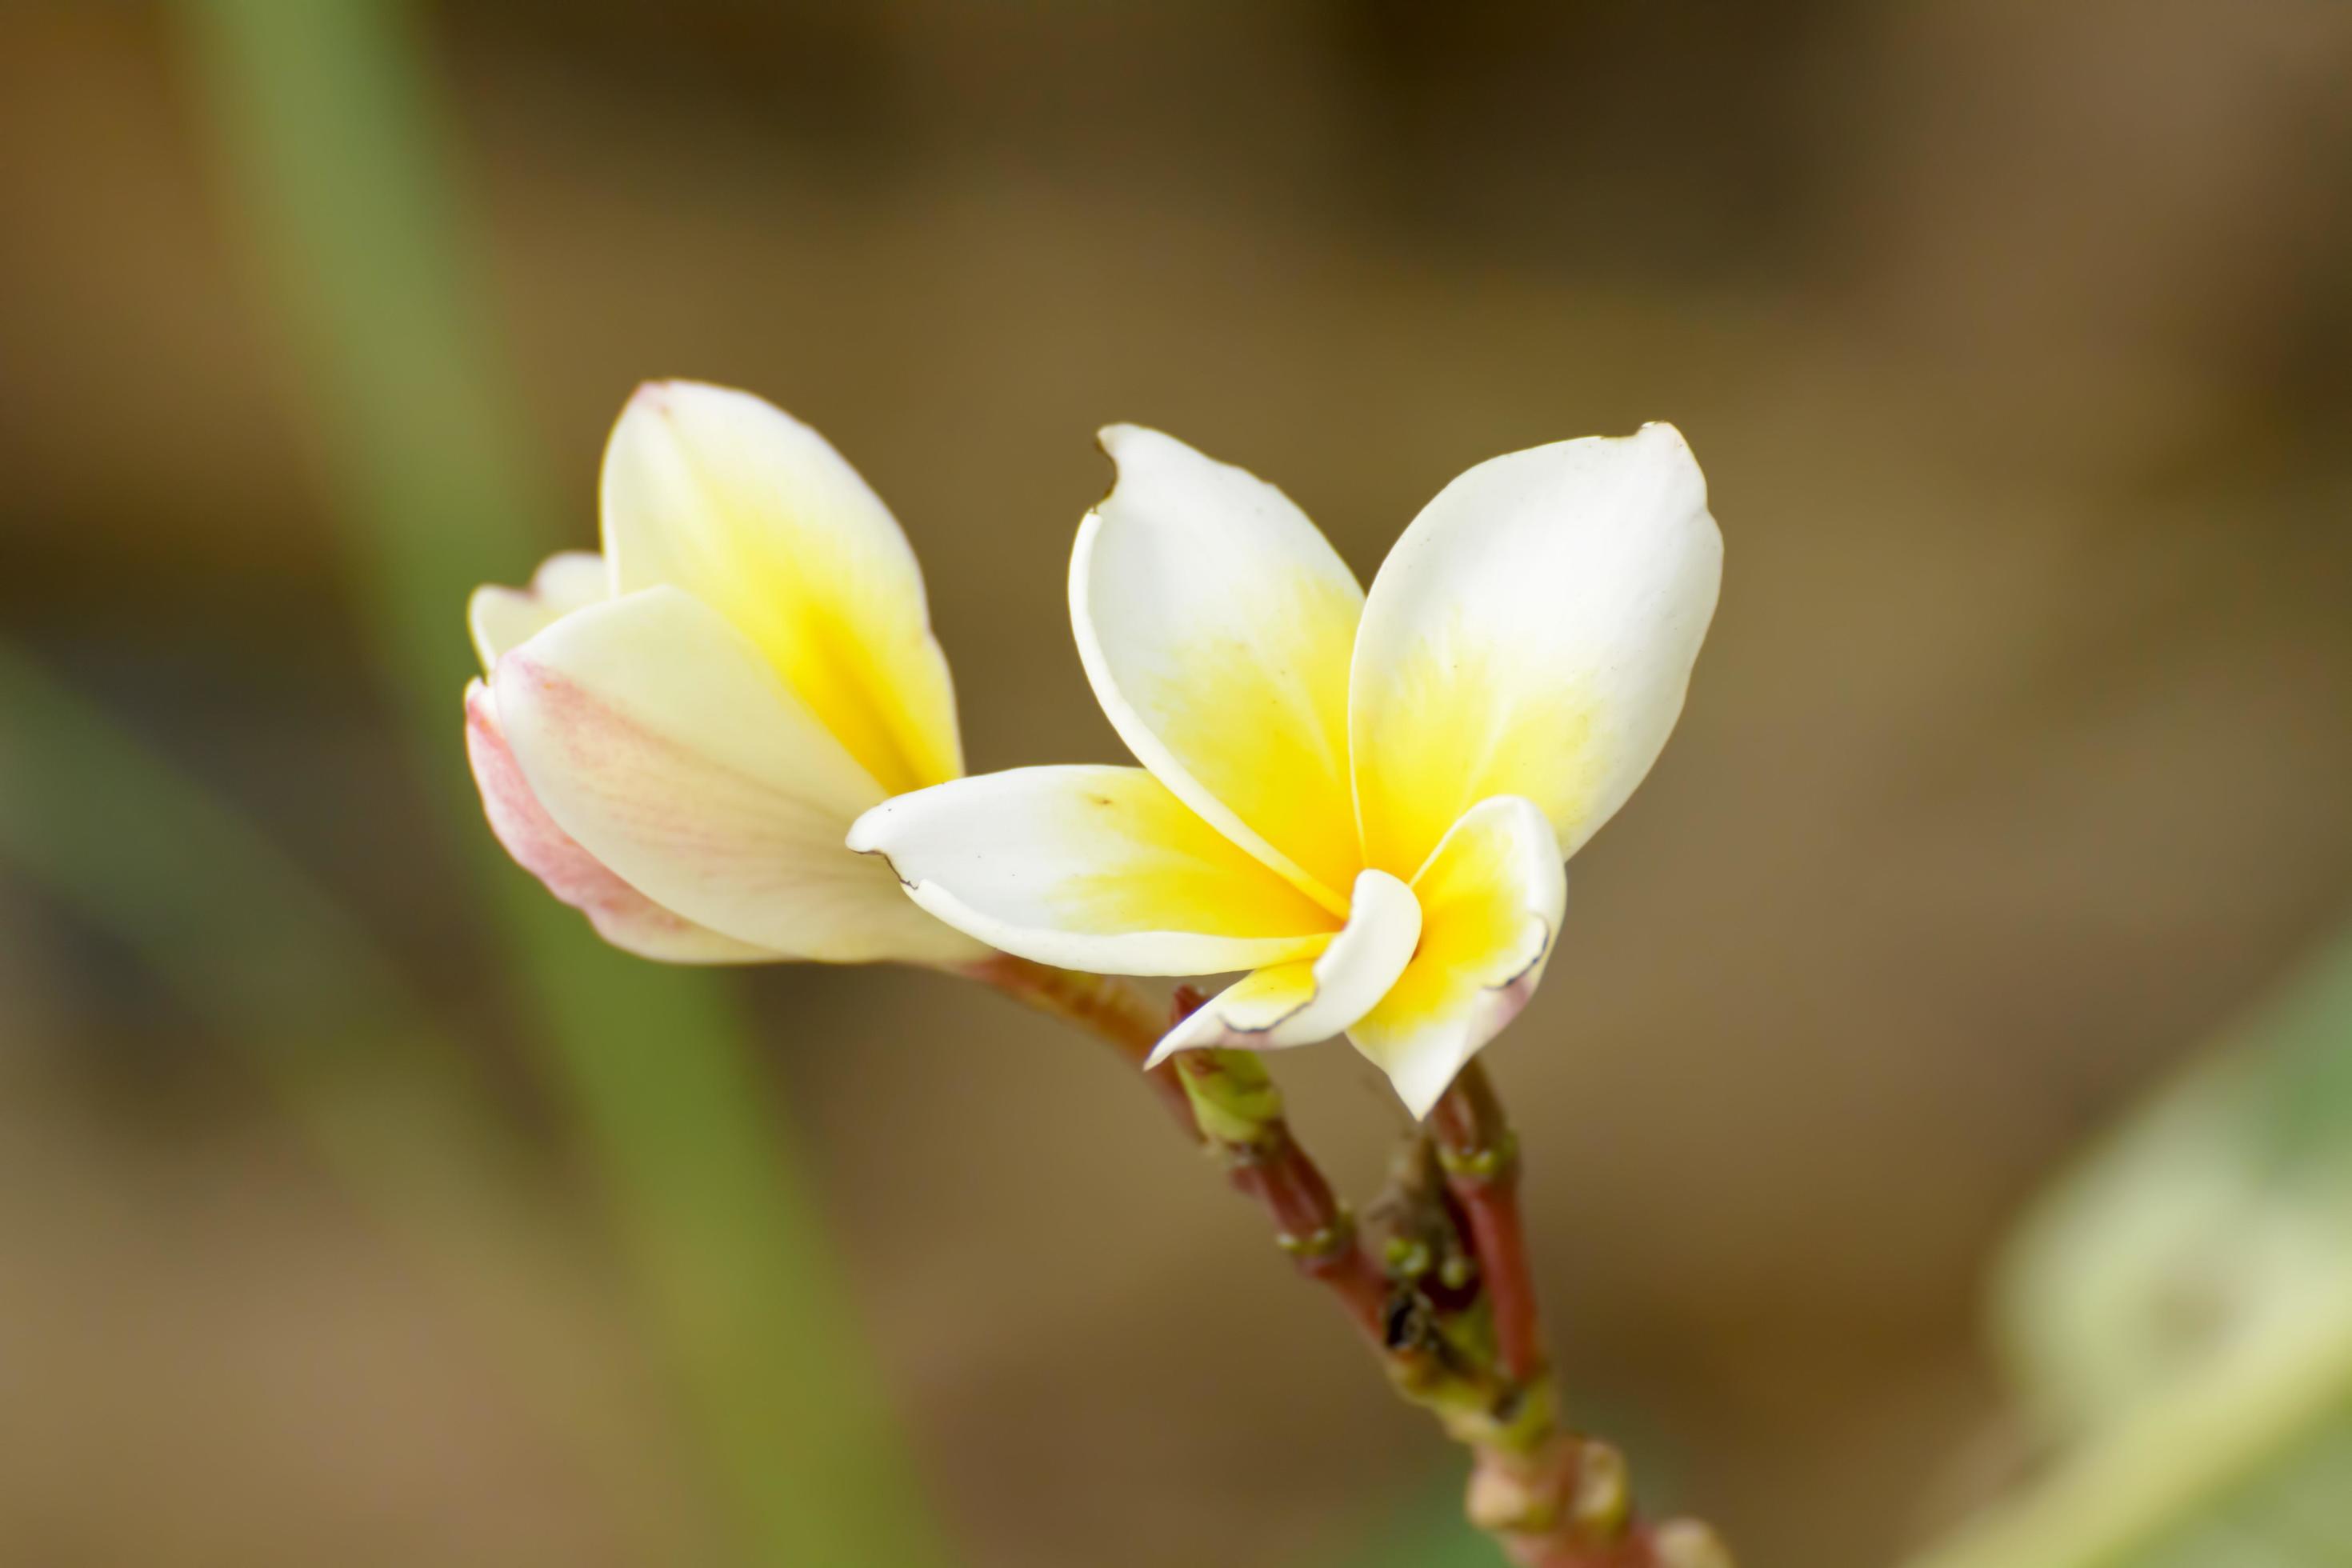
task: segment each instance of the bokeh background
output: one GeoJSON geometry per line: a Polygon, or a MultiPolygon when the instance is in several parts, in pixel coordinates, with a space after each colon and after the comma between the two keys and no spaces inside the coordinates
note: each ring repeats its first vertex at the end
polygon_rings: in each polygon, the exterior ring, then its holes
{"type": "MultiPolygon", "coordinates": [[[[824,429],[892,503],[923,556],[975,766],[1118,757],[1070,649],[1061,592],[1068,539],[1107,476],[1089,433],[1113,418],[1155,423],[1282,483],[1368,579],[1395,531],[1456,470],[1509,448],[1670,417],[1701,455],[1729,547],[1725,597],[1680,730],[1647,788],[1575,865],[1567,938],[1539,998],[1489,1058],[1524,1131],[1542,1277],[1573,1398],[1635,1453],[1648,1496],[1718,1520],[1753,1568],[1891,1563],[2035,1470],[2044,1447],[1987,1349],[1987,1281],[2012,1224],[2071,1155],[2322,947],[2352,889],[2352,9],[2332,0],[1781,0],[1774,5],[1215,0],[1085,4],[17,0],[0,16],[0,1561],[28,1565],[824,1562],[792,1521],[845,1504],[913,1517],[902,1560],[1122,1567],[1476,1563],[1447,1529],[1459,1468],[1115,1065],[1084,1041],[968,987],[893,970],[639,975],[493,854],[461,770],[462,591],[592,539],[600,444],[636,380],[684,374],[756,389],[824,429]]],[[[1379,1081],[1337,1046],[1279,1062],[1303,1134],[1361,1194],[1400,1123],[1379,1081]]]]}

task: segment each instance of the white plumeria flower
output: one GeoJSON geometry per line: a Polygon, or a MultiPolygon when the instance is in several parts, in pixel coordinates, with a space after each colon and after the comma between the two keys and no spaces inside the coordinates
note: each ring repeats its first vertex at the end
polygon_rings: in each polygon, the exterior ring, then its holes
{"type": "Polygon", "coordinates": [[[619,418],[605,452],[601,486],[603,553],[568,552],[547,561],[527,590],[482,587],[469,604],[469,626],[487,676],[467,689],[468,751],[492,828],[513,857],[617,946],[650,958],[697,964],[798,959],[969,964],[988,951],[909,904],[885,868],[843,848],[848,824],[888,795],[958,777],[962,760],[949,668],[930,630],[919,564],[895,519],[851,467],[815,432],[748,393],[674,381],[642,386],[619,418]]]}
{"type": "Polygon", "coordinates": [[[1367,595],[1309,519],[1276,488],[1150,429],[1115,426],[1100,437],[1118,471],[1113,490],[1081,524],[1070,569],[1075,636],[1094,692],[1141,767],[1039,766],[952,782],[891,800],[858,820],[849,845],[887,858],[921,907],[996,948],[1045,963],[1140,975],[1252,971],[1167,1035],[1154,1058],[1191,1047],[1294,1047],[1345,1032],[1419,1116],[1531,995],[1561,923],[1566,860],[1623,804],[1655,760],[1676,720],[1720,584],[1721,543],[1691,451],[1672,426],[1652,424],[1628,438],[1563,441],[1483,462],[1451,482],[1406,530],[1367,595]]]}

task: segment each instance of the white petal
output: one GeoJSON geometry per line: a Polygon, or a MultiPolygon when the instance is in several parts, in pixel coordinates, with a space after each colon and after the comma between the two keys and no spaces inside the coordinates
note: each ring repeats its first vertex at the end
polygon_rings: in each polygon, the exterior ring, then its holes
{"type": "Polygon", "coordinates": [[[1393,988],[1348,1032],[1360,1052],[1382,1068],[1413,1115],[1425,1116],[1464,1065],[1515,1016],[1535,992],[1566,910],[1566,879],[1559,848],[1544,812],[1530,800],[1506,796],[1481,801],[1455,823],[1412,884],[1423,915],[1419,948],[1393,988]]]}
{"type": "Polygon", "coordinates": [[[850,848],[886,858],[921,907],[988,944],[1035,962],[1104,973],[1191,975],[1250,968],[1322,952],[1340,921],[1201,820],[1149,773],[1135,767],[1071,765],[1023,768],[952,782],[891,799],[861,816],[848,837],[850,848]]]}
{"type": "Polygon", "coordinates": [[[1106,713],[1134,754],[1194,811],[1338,913],[1360,865],[1348,778],[1346,717],[1349,655],[1364,596],[1348,568],[1305,514],[1275,487],[1155,431],[1117,425],[1099,436],[1118,471],[1114,489],[1083,522],[1072,557],[1069,597],[1082,662],[1106,713]]]}
{"type": "Polygon", "coordinates": [[[1348,923],[1320,956],[1259,969],[1203,1004],[1161,1039],[1145,1065],[1150,1068],[1178,1050],[1210,1047],[1262,1049],[1312,1044],[1345,1031],[1375,1005],[1395,983],[1412,958],[1421,936],[1423,916],[1410,888],[1387,873],[1367,869],[1356,879],[1348,923]]]}
{"type": "Polygon", "coordinates": [[[1571,854],[1623,804],[1654,761],[1680,713],[1690,672],[1718,596],[1722,547],[1698,468],[1677,431],[1653,424],[1629,438],[1573,440],[1498,458],[1463,473],[1426,506],[1384,563],[1368,599],[1351,672],[1351,724],[1359,810],[1368,862],[1406,876],[1466,807],[1495,794],[1525,795],[1543,807],[1563,848],[1571,854]]]}
{"type": "Polygon", "coordinates": [[[478,680],[469,683],[466,698],[467,752],[492,831],[519,865],[537,877],[558,900],[583,911],[604,941],[640,956],[669,963],[707,964],[764,962],[783,956],[700,927],[654,902],[614,874],[557,826],[533,795],[503,736],[490,689],[478,680]]]}
{"type": "Polygon", "coordinates": [[[468,629],[486,675],[500,658],[569,612],[611,597],[610,574],[604,558],[594,552],[572,551],[551,555],[538,568],[529,586],[520,590],[488,584],[476,590],[468,603],[468,629]]]}
{"type": "Polygon", "coordinates": [[[532,792],[557,826],[630,885],[677,914],[742,942],[799,957],[830,961],[969,962],[982,951],[908,905],[883,868],[845,852],[840,838],[855,816],[883,792],[782,682],[755,648],[711,609],[677,589],[663,586],[573,612],[501,659],[490,681],[503,729],[532,792]]]}
{"type": "Polygon", "coordinates": [[[897,793],[954,777],[962,771],[953,696],[945,659],[930,630],[919,566],[895,519],[852,467],[817,433],[752,395],[694,383],[668,382],[642,386],[612,432],[601,480],[604,534],[617,594],[666,584],[684,588],[713,607],[759,647],[785,682],[886,791],[897,793]]]}

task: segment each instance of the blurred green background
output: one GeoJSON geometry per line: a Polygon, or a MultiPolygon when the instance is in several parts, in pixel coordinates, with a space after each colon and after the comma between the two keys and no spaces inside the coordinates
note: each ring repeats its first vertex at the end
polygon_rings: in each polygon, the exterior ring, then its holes
{"type": "MultiPolygon", "coordinates": [[[[0,1559],[12,1563],[1419,1565],[1486,1561],[1447,1521],[1459,1467],[1097,1049],[970,987],[889,970],[678,975],[608,955],[489,845],[459,754],[464,590],[593,539],[597,453],[636,380],[685,374],[756,389],[827,432],[898,511],[924,560],[975,766],[1118,756],[1069,648],[1061,584],[1070,531],[1104,483],[1093,427],[1140,419],[1280,481],[1366,577],[1419,503],[1468,463],[1538,441],[1673,418],[1707,467],[1731,570],[1683,728],[1637,803],[1575,863],[1569,932],[1542,994],[1490,1058],[1524,1131],[1542,1274],[1572,1395],[1633,1450],[1649,1496],[1717,1518],[1753,1567],[2309,1568],[2352,1562],[2352,963],[2335,941],[2352,887],[2352,10],[2334,0],[1411,5],[1399,0],[1155,0],[1086,5],[18,0],[0,15],[0,1559]]],[[[1398,1122],[1379,1081],[1339,1047],[1283,1059],[1301,1131],[1362,1192],[1398,1122]]]]}

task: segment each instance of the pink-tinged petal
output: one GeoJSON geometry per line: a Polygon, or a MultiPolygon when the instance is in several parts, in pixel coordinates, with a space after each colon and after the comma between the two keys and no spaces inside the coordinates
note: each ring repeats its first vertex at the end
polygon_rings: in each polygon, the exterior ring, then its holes
{"type": "Polygon", "coordinates": [[[857,813],[881,801],[883,791],[737,628],[688,593],[662,585],[573,612],[501,659],[489,682],[509,747],[547,816],[605,866],[665,908],[726,935],[786,955],[826,962],[970,963],[986,950],[925,914],[903,894],[886,865],[849,853],[842,839],[857,813]]]}
{"type": "Polygon", "coordinates": [[[562,832],[541,805],[516,762],[499,725],[492,692],[478,679],[468,685],[466,695],[467,748],[488,819],[496,837],[520,866],[538,878],[559,900],[583,911],[604,940],[640,956],[669,963],[709,964],[766,962],[782,956],[690,922],[642,895],[562,832]]]}

